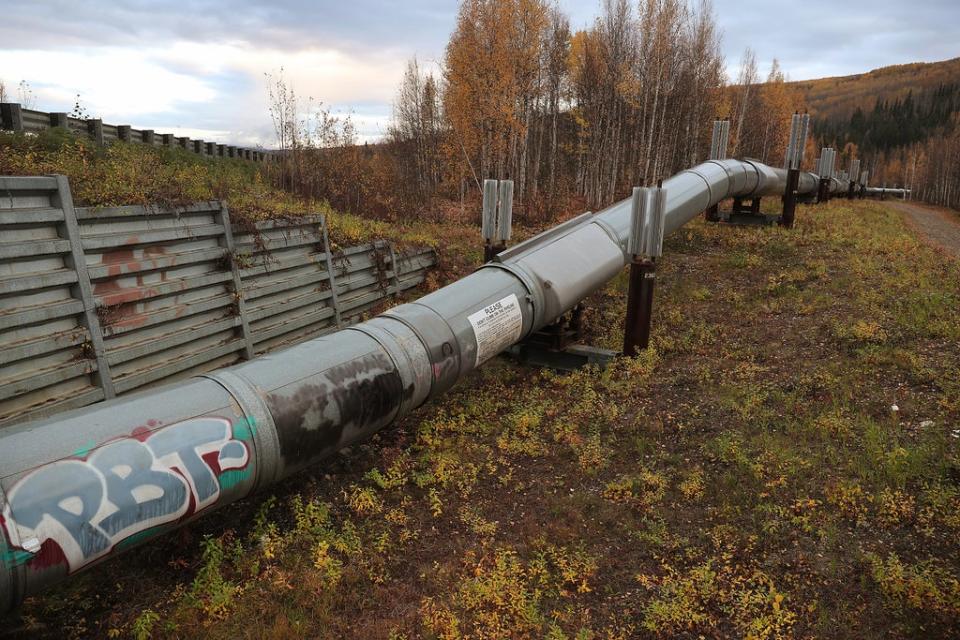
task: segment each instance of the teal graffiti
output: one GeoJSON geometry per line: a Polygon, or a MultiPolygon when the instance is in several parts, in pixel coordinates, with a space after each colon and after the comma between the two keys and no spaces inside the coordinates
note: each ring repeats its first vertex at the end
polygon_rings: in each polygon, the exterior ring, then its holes
{"type": "Polygon", "coordinates": [[[252,417],[245,417],[236,421],[233,426],[233,435],[235,439],[246,441],[252,441],[256,433],[256,420],[252,417]]]}
{"type": "Polygon", "coordinates": [[[73,457],[83,458],[87,456],[96,446],[96,442],[91,440],[86,445],[82,446],[73,452],[73,457]]]}
{"type": "Polygon", "coordinates": [[[0,554],[0,562],[4,567],[11,568],[20,566],[27,563],[34,555],[24,550],[4,548],[2,554],[0,554]]]}
{"type": "Polygon", "coordinates": [[[229,470],[222,473],[219,477],[220,486],[222,490],[229,490],[247,480],[251,475],[251,470],[248,468],[240,470],[229,470]]]}
{"type": "MultiPolygon", "coordinates": [[[[143,439],[135,437],[123,438],[98,445],[92,442],[76,451],[75,456],[41,466],[17,481],[8,493],[8,501],[0,518],[0,538],[26,540],[39,544],[51,539],[61,548],[71,572],[114,550],[134,545],[161,532],[180,520],[219,501],[223,491],[238,487],[253,476],[251,453],[256,429],[255,420],[242,419],[233,424],[228,419],[204,416],[158,428],[143,439]]],[[[35,556],[25,549],[11,548],[0,539],[0,559],[5,565],[18,566],[35,556]]]]}

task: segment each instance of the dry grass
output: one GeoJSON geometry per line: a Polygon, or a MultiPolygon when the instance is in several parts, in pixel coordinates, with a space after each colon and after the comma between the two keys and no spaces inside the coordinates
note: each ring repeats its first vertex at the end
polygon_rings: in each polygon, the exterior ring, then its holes
{"type": "MultiPolygon", "coordinates": [[[[801,209],[796,229],[737,229],[696,222],[669,239],[655,305],[655,350],[602,371],[558,375],[496,360],[394,428],[273,490],[136,551],[23,608],[29,630],[53,636],[419,638],[954,637],[960,627],[960,452],[960,266],[918,242],[895,212],[876,202],[839,202],[801,209]]],[[[623,313],[625,279],[620,278],[591,300],[587,322],[596,345],[616,347],[623,313]]],[[[473,229],[438,228],[445,256],[461,256],[447,274],[452,277],[476,258],[473,229]]]]}

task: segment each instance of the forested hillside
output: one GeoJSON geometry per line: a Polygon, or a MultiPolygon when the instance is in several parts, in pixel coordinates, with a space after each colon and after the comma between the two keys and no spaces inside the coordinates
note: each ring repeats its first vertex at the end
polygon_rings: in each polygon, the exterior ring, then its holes
{"type": "Polygon", "coordinates": [[[932,63],[916,63],[885,67],[856,75],[793,82],[789,84],[798,90],[812,113],[820,119],[833,122],[849,121],[856,109],[866,112],[871,111],[879,98],[891,104],[898,99],[905,100],[909,92],[915,94],[935,90],[940,86],[960,83],[960,57],[950,60],[932,63]]]}
{"type": "Polygon", "coordinates": [[[844,162],[859,154],[866,162],[873,184],[905,185],[914,188],[914,197],[939,204],[956,207],[960,204],[960,130],[957,126],[960,112],[960,58],[934,63],[918,63],[887,67],[856,75],[790,83],[814,115],[815,131],[822,143],[842,149],[844,162]]]}

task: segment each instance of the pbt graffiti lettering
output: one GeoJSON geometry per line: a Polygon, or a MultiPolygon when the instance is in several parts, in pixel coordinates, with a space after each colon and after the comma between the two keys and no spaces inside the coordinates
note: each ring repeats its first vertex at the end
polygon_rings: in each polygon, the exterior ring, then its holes
{"type": "Polygon", "coordinates": [[[250,458],[246,443],[234,438],[230,421],[220,418],[204,417],[173,424],[155,431],[143,438],[132,437],[110,442],[98,448],[86,459],[64,459],[38,468],[18,481],[9,491],[3,521],[8,540],[20,539],[21,549],[36,554],[45,542],[52,541],[59,545],[71,572],[110,552],[114,545],[139,532],[188,516],[216,502],[220,495],[222,473],[245,468],[250,458]]]}

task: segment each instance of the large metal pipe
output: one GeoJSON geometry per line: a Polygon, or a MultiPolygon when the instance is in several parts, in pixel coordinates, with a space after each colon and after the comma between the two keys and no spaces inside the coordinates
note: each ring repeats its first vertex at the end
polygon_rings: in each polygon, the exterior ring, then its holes
{"type": "MultiPolygon", "coordinates": [[[[367,322],[220,371],[0,431],[0,612],[10,610],[28,596],[67,576],[275,482],[380,429],[443,392],[483,362],[562,315],[618,274],[632,258],[627,252],[632,210],[629,198],[596,214],[586,213],[506,251],[474,273],[412,303],[400,305],[367,322]]],[[[720,160],[700,164],[665,181],[666,203],[665,234],[672,233],[711,206],[729,197],[781,196],[784,192],[787,172],[752,161],[720,160]]],[[[802,194],[816,192],[819,176],[801,172],[797,191],[802,194]]]]}
{"type": "Polygon", "coordinates": [[[870,187],[866,187],[864,190],[864,195],[870,197],[878,197],[895,196],[903,198],[910,194],[911,190],[902,188],[870,187]]]}

